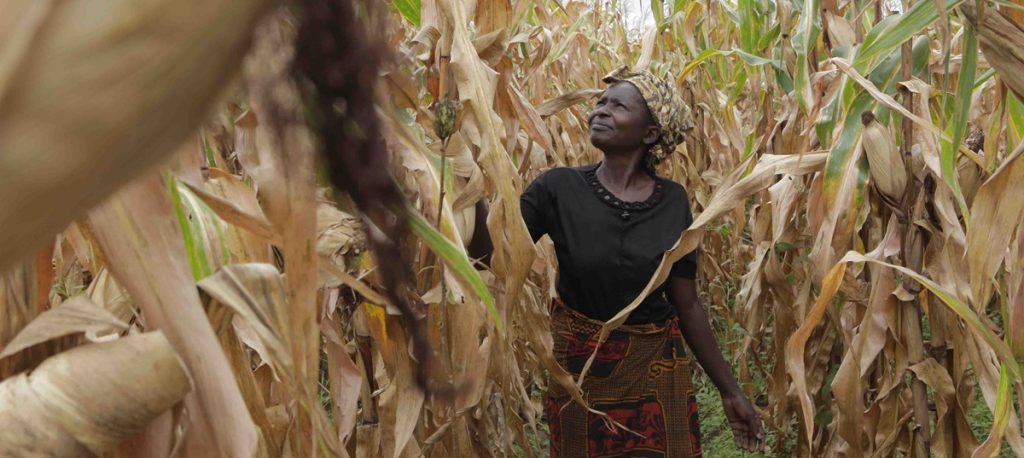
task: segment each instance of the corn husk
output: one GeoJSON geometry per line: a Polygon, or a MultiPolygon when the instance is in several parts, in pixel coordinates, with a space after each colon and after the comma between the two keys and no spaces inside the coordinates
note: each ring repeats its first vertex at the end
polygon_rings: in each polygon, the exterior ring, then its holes
{"type": "Polygon", "coordinates": [[[865,112],[862,116],[862,121],[864,125],[862,144],[868,160],[871,178],[878,190],[886,197],[895,202],[900,202],[905,192],[907,181],[907,176],[905,166],[894,139],[889,129],[879,123],[871,112],[865,112]]]}
{"type": "Polygon", "coordinates": [[[81,346],[50,358],[29,374],[24,373],[7,379],[0,386],[0,456],[9,457],[35,456],[72,457],[100,455],[111,451],[120,443],[143,428],[152,420],[179,402],[190,389],[190,381],[181,362],[161,332],[152,332],[123,338],[110,342],[81,346]]]}

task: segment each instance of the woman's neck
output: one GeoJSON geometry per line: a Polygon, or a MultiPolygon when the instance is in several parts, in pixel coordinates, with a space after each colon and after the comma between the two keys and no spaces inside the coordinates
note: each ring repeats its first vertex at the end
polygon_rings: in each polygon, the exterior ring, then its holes
{"type": "Polygon", "coordinates": [[[651,177],[644,169],[642,163],[644,154],[616,155],[606,154],[604,159],[596,171],[597,175],[605,186],[615,190],[626,190],[646,187],[652,181],[651,177]]]}

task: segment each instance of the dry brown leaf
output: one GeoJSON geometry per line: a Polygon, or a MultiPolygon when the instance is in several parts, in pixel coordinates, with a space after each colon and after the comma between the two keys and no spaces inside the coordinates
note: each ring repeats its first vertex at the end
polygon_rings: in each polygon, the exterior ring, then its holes
{"type": "Polygon", "coordinates": [[[150,168],[169,155],[199,126],[223,87],[235,73],[248,44],[252,28],[273,3],[267,0],[222,2],[149,0],[139,4],[113,4],[103,1],[58,2],[21,0],[5,3],[3,16],[17,26],[7,31],[0,55],[0,120],[0,194],[33,197],[29,199],[5,199],[0,205],[0,227],[5,228],[0,250],[0,268],[8,267],[139,173],[150,168]]]}
{"type": "Polygon", "coordinates": [[[186,261],[182,233],[164,183],[159,175],[151,174],[135,182],[90,213],[87,224],[108,263],[108,267],[145,315],[149,329],[162,330],[181,357],[193,378],[196,392],[186,398],[186,406],[192,413],[186,443],[193,450],[217,450],[225,456],[253,456],[258,449],[258,434],[244,403],[227,360],[202,309],[197,291],[186,261]]]}
{"type": "MultiPolygon", "coordinates": [[[[1007,250],[1014,233],[1024,216],[1024,197],[1018,190],[1024,179],[1024,144],[1022,144],[980,188],[971,207],[971,221],[967,235],[967,258],[970,275],[970,284],[974,306],[982,306],[988,302],[998,269],[1008,256],[1007,250]]],[[[1014,255],[1008,254],[1011,260],[1014,255]]]]}
{"type": "Polygon", "coordinates": [[[152,332],[127,337],[108,342],[81,346],[48,359],[30,374],[24,374],[5,380],[0,386],[0,455],[12,457],[45,456],[64,457],[102,455],[112,451],[115,447],[182,399],[191,388],[184,366],[161,332],[152,332]]]}
{"type": "Polygon", "coordinates": [[[0,354],[0,360],[29,347],[53,339],[71,334],[84,333],[91,338],[95,338],[102,334],[116,333],[128,329],[128,325],[95,304],[84,296],[75,296],[57,307],[46,311],[36,317],[12,340],[5,346],[0,354]]]}
{"type": "Polygon", "coordinates": [[[603,93],[604,89],[583,89],[559,95],[555,98],[546,101],[537,107],[537,112],[543,117],[548,117],[558,113],[565,109],[589,100],[603,93]]]}

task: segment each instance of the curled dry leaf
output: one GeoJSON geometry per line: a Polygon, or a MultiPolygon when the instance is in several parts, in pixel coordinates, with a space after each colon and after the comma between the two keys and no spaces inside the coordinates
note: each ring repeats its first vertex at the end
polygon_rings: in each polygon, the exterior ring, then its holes
{"type": "Polygon", "coordinates": [[[85,333],[92,337],[102,334],[114,333],[126,330],[128,325],[94,303],[84,296],[76,296],[57,307],[44,312],[35,318],[8,343],[0,354],[0,359],[11,355],[31,346],[59,337],[76,333],[85,333]]]}
{"type": "Polygon", "coordinates": [[[30,374],[21,374],[0,383],[0,455],[12,457],[45,456],[59,457],[102,456],[181,400],[191,388],[184,366],[162,333],[152,332],[130,336],[109,342],[81,346],[49,358],[30,374]]]}

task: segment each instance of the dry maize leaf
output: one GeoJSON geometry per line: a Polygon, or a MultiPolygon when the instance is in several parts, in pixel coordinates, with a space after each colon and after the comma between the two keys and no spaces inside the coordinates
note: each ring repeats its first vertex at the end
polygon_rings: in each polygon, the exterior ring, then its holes
{"type": "Polygon", "coordinates": [[[1013,263],[1014,255],[1007,256],[1007,250],[1016,229],[1024,216],[1024,196],[1019,192],[1020,186],[1024,179],[1024,144],[1014,154],[1007,158],[1001,166],[980,188],[971,208],[971,221],[967,235],[967,259],[969,267],[972,299],[976,307],[987,303],[996,281],[996,275],[1005,258],[1013,263]]]}
{"type": "Polygon", "coordinates": [[[135,308],[123,287],[120,286],[106,268],[102,268],[95,276],[85,293],[89,300],[122,322],[130,322],[137,317],[135,308]]]}
{"type": "Polygon", "coordinates": [[[786,227],[790,225],[793,217],[798,207],[801,202],[798,198],[805,186],[793,176],[787,174],[778,182],[768,188],[772,203],[772,216],[771,220],[772,226],[772,231],[771,240],[773,244],[778,243],[783,236],[786,227]]]}
{"type": "Polygon", "coordinates": [[[589,100],[603,93],[603,89],[595,89],[582,89],[560,95],[552,99],[547,100],[535,108],[542,117],[549,117],[566,109],[589,100]]]}
{"type": "Polygon", "coordinates": [[[497,127],[501,122],[491,107],[495,99],[497,75],[479,59],[470,43],[467,14],[461,1],[442,0],[437,4],[453,30],[452,65],[461,100],[467,103],[480,127],[482,137],[481,152],[478,158],[481,167],[494,184],[496,197],[487,221],[494,248],[492,266],[502,280],[503,306],[511,306],[516,303],[532,259],[525,255],[533,252],[533,244],[522,219],[519,204],[519,193],[522,188],[521,182],[501,141],[497,127]]]}
{"type": "MultiPolygon", "coordinates": [[[[858,327],[843,325],[843,329],[856,329],[856,333],[832,382],[832,392],[841,415],[837,419],[839,426],[839,433],[850,445],[855,455],[862,455],[861,444],[864,420],[863,413],[866,409],[863,399],[864,384],[870,386],[871,380],[865,378],[875,359],[881,352],[886,342],[886,331],[888,327],[884,315],[884,310],[895,305],[890,293],[896,285],[893,271],[877,266],[871,266],[871,296],[868,303],[868,307],[858,327]]],[[[898,225],[894,216],[889,220],[887,239],[892,241],[898,225]]],[[[899,247],[895,242],[890,242],[881,256],[890,256],[898,252],[899,247]]]]}
{"type": "Polygon", "coordinates": [[[960,6],[960,11],[973,26],[979,40],[979,45],[987,61],[997,72],[1003,81],[1019,98],[1024,99],[1024,32],[1021,28],[1022,24],[1016,24],[1006,17],[1006,13],[1002,12],[995,8],[984,7],[979,10],[975,5],[968,2],[960,6]]]}
{"type": "Polygon", "coordinates": [[[273,265],[258,263],[226,265],[216,273],[198,282],[198,286],[207,294],[242,317],[266,350],[267,363],[271,365],[278,376],[292,376],[294,372],[294,363],[285,337],[287,317],[283,316],[287,309],[287,301],[284,284],[281,275],[273,265]]]}
{"type": "MultiPolygon", "coordinates": [[[[396,348],[392,355],[394,359],[388,364],[391,380],[380,395],[380,419],[382,452],[381,457],[386,458],[390,457],[398,458],[407,445],[413,438],[413,433],[420,416],[421,408],[425,399],[424,394],[417,386],[415,379],[416,370],[414,366],[417,362],[412,359],[407,348],[396,348]]],[[[386,337],[393,345],[407,342],[408,338],[400,323],[400,317],[388,316],[387,320],[386,337]]]]}
{"type": "Polygon", "coordinates": [[[84,333],[89,337],[94,339],[102,335],[120,332],[127,329],[128,325],[95,304],[84,296],[77,296],[64,302],[59,306],[46,311],[37,316],[8,343],[0,354],[0,359],[7,357],[31,346],[53,339],[71,334],[84,333]]]}
{"type": "Polygon", "coordinates": [[[346,344],[343,339],[341,329],[341,324],[336,317],[330,317],[321,322],[321,331],[325,338],[324,352],[326,353],[328,364],[328,372],[330,379],[330,391],[338,433],[338,442],[344,446],[353,434],[356,423],[359,394],[363,383],[363,374],[353,361],[346,349],[346,344]]]}
{"type": "Polygon", "coordinates": [[[956,394],[952,379],[946,369],[933,358],[926,358],[925,360],[911,366],[910,370],[916,374],[917,378],[929,386],[934,394],[936,409],[935,423],[938,427],[934,436],[933,444],[943,443],[943,435],[953,432],[944,430],[941,426],[945,421],[947,415],[956,402],[956,394]]]}
{"type": "Polygon", "coordinates": [[[824,15],[827,20],[828,24],[827,30],[829,38],[833,48],[845,47],[853,45],[857,43],[856,35],[851,24],[845,18],[835,15],[830,12],[825,12],[824,15]]]}
{"type": "MultiPolygon", "coordinates": [[[[275,375],[280,378],[289,397],[298,403],[301,413],[292,416],[291,421],[302,421],[300,415],[309,415],[316,441],[334,452],[340,448],[334,439],[336,435],[328,432],[329,422],[324,411],[319,408],[317,393],[305,390],[301,379],[289,344],[296,340],[288,335],[288,314],[289,305],[286,285],[281,275],[273,265],[260,263],[226,265],[215,274],[197,283],[201,289],[222,304],[237,313],[253,331],[263,348],[275,375]]],[[[304,447],[293,437],[289,437],[292,447],[304,447]]]]}
{"type": "Polygon", "coordinates": [[[5,151],[0,163],[0,193],[32,197],[0,202],[0,226],[5,229],[0,251],[0,267],[5,267],[39,245],[133,177],[172,153],[201,122],[225,84],[233,75],[247,46],[252,28],[272,4],[269,0],[220,2],[149,0],[142,2],[119,1],[37,2],[31,0],[5,3],[4,16],[17,24],[0,57],[0,150],[5,151]]]}
{"type": "Polygon", "coordinates": [[[362,225],[357,218],[338,209],[333,202],[323,201],[318,202],[317,211],[317,251],[319,255],[335,258],[341,256],[356,257],[366,250],[367,243],[362,225]]]}
{"type": "MultiPolygon", "coordinates": [[[[832,267],[822,281],[821,292],[804,321],[788,340],[786,346],[786,363],[787,371],[793,380],[793,389],[800,403],[802,414],[800,419],[808,446],[812,443],[814,403],[809,395],[804,356],[808,340],[820,321],[824,316],[826,309],[839,289],[846,271],[846,263],[845,258],[832,267]]],[[[898,252],[900,240],[896,237],[895,224],[890,224],[887,234],[875,249],[863,258],[881,260],[898,252]]],[[[845,377],[861,377],[859,371],[845,373],[845,377]]],[[[851,361],[855,365],[859,370],[859,361],[851,361]]],[[[852,440],[859,440],[859,433],[852,440]]],[[[840,379],[840,388],[845,383],[840,379]]],[[[854,408],[848,404],[847,408],[854,408]]],[[[859,355],[854,355],[859,359],[859,355]]]]}
{"type": "Polygon", "coordinates": [[[184,366],[161,332],[152,332],[127,337],[104,343],[85,345],[62,353],[46,360],[30,374],[22,374],[4,381],[0,386],[0,455],[12,457],[45,456],[64,456],[71,457],[101,455],[111,451],[125,439],[146,427],[148,422],[179,402],[191,388],[184,366]]]}
{"type": "Polygon", "coordinates": [[[516,113],[522,121],[525,128],[531,139],[539,144],[545,151],[553,151],[554,149],[547,127],[537,110],[533,107],[522,93],[517,89],[514,83],[507,86],[508,96],[509,96],[516,113]]]}
{"type": "MultiPolygon", "coordinates": [[[[229,224],[246,230],[251,233],[267,240],[271,240],[274,235],[272,225],[261,212],[250,212],[239,207],[231,201],[206,191],[187,182],[183,181],[184,185],[201,200],[219,217],[229,224]]],[[[216,169],[211,169],[211,176],[218,175],[222,181],[227,174],[216,169]]],[[[255,192],[250,192],[255,198],[255,192]]],[[[239,182],[238,186],[245,186],[239,182]]],[[[237,181],[235,177],[229,178],[237,181]]]]}
{"type": "MultiPolygon", "coordinates": [[[[42,272],[43,268],[50,266],[50,260],[44,260],[43,254],[51,250],[45,247],[35,257],[22,261],[6,271],[0,271],[0,317],[0,345],[6,346],[41,312],[47,307],[48,298],[43,289],[48,276],[42,272]]],[[[60,351],[69,342],[59,342],[55,345],[32,349],[17,356],[0,361],[0,380],[34,366],[44,359],[60,351]]]]}
{"type": "Polygon", "coordinates": [[[203,310],[186,261],[182,234],[163,180],[156,174],[149,174],[118,193],[105,203],[90,213],[87,224],[118,282],[128,291],[145,316],[149,328],[163,331],[184,362],[194,380],[196,391],[185,399],[191,421],[186,438],[187,450],[216,450],[225,456],[253,456],[258,448],[258,434],[248,413],[229,365],[203,310]]]}

